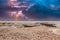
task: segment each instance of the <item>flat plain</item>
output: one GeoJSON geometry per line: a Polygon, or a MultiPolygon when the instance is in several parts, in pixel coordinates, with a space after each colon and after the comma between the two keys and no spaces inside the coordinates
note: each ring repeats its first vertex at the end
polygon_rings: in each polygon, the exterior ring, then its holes
{"type": "Polygon", "coordinates": [[[1,21],[0,24],[0,40],[60,40],[60,28],[59,25],[60,27],[60,22],[56,21],[1,21]]]}

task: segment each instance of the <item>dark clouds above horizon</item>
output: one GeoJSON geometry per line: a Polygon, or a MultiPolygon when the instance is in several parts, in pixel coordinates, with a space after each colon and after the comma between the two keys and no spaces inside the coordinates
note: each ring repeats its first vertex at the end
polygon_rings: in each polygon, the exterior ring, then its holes
{"type": "Polygon", "coordinates": [[[20,8],[16,8],[16,7],[11,8],[8,6],[7,5],[8,1],[6,0],[0,0],[0,20],[16,20],[12,18],[14,17],[10,17],[10,13],[9,12],[19,11],[22,10],[23,14],[24,15],[25,15],[24,17],[20,17],[20,15],[18,20],[32,20],[30,19],[37,21],[35,20],[39,20],[52,21],[56,21],[56,20],[60,21],[60,1],[58,0],[48,0],[50,1],[46,0],[42,1],[43,0],[36,0],[38,1],[34,0],[19,0],[16,2],[20,4],[17,6],[25,5],[27,7],[23,8],[25,7],[20,8]],[[24,18],[26,16],[28,19],[24,18]]]}

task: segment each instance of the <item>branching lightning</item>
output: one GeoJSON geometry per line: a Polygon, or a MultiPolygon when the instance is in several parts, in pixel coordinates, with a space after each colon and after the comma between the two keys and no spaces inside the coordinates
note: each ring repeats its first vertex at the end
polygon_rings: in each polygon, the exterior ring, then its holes
{"type": "MultiPolygon", "coordinates": [[[[20,20],[18,19],[23,18],[25,17],[27,19],[29,18],[25,16],[22,12],[22,10],[17,11],[19,10],[11,12],[7,12],[11,14],[9,15],[16,20],[20,20]]],[[[8,0],[8,6],[10,6],[12,8],[19,8],[19,9],[23,7],[27,7],[24,5],[20,5],[19,6],[20,2],[16,2],[19,0],[8,0]]]]}

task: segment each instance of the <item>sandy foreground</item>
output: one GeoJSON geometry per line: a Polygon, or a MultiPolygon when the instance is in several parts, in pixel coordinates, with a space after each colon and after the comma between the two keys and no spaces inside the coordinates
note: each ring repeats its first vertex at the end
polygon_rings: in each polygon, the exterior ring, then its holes
{"type": "Polygon", "coordinates": [[[59,27],[48,27],[44,25],[41,25],[42,24],[36,23],[34,24],[34,23],[15,23],[14,24],[13,23],[11,24],[11,23],[4,22],[4,23],[1,22],[0,24],[0,40],[60,40],[60,28],[59,27]],[[27,25],[32,27],[25,27],[25,26],[23,26],[23,24],[27,25]],[[36,25],[34,26],[34,25],[36,25]],[[5,23],[5,24],[4,24],[5,23]],[[32,25],[33,24],[33,25],[32,25]],[[39,25],[38,24],[39,24],[39,25]]]}

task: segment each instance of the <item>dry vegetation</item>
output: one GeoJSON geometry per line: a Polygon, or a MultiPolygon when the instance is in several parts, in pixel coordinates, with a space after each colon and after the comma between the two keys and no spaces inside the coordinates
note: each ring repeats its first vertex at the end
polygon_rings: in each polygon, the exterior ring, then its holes
{"type": "Polygon", "coordinates": [[[60,40],[60,28],[54,27],[53,27],[54,25],[52,23],[52,26],[50,22],[50,24],[48,23],[42,23],[45,25],[41,25],[43,24],[37,22],[35,23],[20,23],[6,22],[1,22],[0,25],[0,40],[60,40]],[[50,28],[51,26],[52,28],[50,28]],[[46,26],[47,25],[49,26],[46,26]],[[2,27],[1,28],[1,26],[2,26],[2,27]],[[7,27],[6,28],[6,26],[7,26],[7,27]]]}

